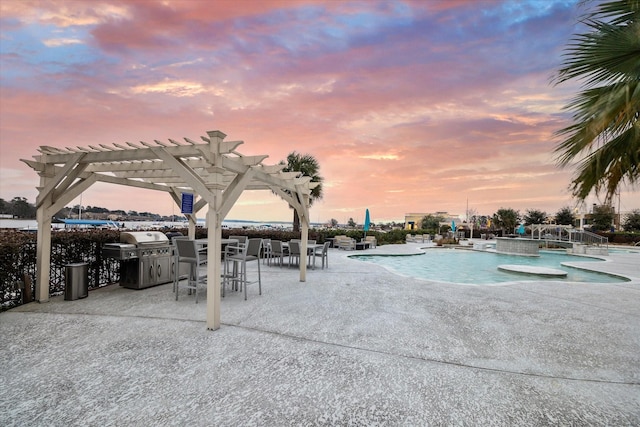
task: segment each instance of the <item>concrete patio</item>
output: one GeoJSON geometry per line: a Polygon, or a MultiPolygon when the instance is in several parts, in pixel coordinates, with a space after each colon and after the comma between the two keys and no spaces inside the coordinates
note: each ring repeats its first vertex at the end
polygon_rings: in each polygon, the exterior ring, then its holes
{"type": "MultiPolygon", "coordinates": [[[[628,276],[634,280],[618,284],[547,282],[514,283],[498,286],[450,285],[397,276],[378,266],[347,258],[356,253],[331,249],[328,269],[309,270],[304,284],[295,269],[263,266],[263,295],[257,295],[257,285],[250,285],[247,302],[239,292],[229,292],[222,302],[222,328],[209,332],[205,326],[206,297],[197,304],[183,291],[176,303],[171,284],[135,291],[114,285],[92,291],[86,299],[66,301],[56,296],[47,304],[32,303],[0,314],[2,376],[0,380],[1,426],[71,426],[388,425],[528,425],[640,425],[640,254],[614,254],[596,265],[599,270],[628,276]]],[[[420,244],[379,246],[368,253],[407,253],[419,251],[420,244]]]]}

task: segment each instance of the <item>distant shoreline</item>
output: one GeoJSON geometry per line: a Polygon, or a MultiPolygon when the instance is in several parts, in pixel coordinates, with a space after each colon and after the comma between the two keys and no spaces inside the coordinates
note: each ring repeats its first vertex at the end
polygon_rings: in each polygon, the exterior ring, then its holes
{"type": "MultiPolygon", "coordinates": [[[[292,227],[292,223],[285,221],[268,221],[242,220],[231,219],[223,221],[222,225],[231,228],[254,227],[264,227],[285,228],[292,227]]],[[[124,228],[130,229],[156,227],[188,227],[188,221],[112,221],[119,225],[124,224],[124,228]]],[[[14,219],[0,218],[0,229],[37,229],[37,220],[33,219],[14,219]]],[[[65,229],[65,224],[57,223],[53,223],[53,228],[65,229]]],[[[205,223],[205,219],[198,219],[197,226],[203,226],[205,223]]]]}

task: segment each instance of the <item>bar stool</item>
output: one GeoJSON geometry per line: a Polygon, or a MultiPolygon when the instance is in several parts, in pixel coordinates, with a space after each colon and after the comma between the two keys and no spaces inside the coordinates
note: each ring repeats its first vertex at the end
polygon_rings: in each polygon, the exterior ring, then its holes
{"type": "Polygon", "coordinates": [[[172,263],[173,293],[177,292],[178,286],[179,281],[182,279],[180,269],[180,265],[176,240],[187,240],[190,238],[187,236],[175,236],[171,238],[172,244],[172,252],[173,258],[172,263]]]}
{"type": "MultiPolygon", "coordinates": [[[[254,239],[249,239],[245,248],[228,245],[225,253],[224,272],[225,282],[232,282],[239,286],[241,291],[244,287],[244,299],[247,300],[247,285],[258,282],[259,288],[259,293],[261,296],[260,254],[262,247],[262,239],[258,238],[254,239]],[[247,262],[257,261],[258,273],[257,280],[249,282],[247,276],[247,262]],[[237,272],[237,275],[230,273],[230,268],[237,272]],[[232,267],[229,263],[233,263],[232,267]]],[[[226,286],[223,286],[223,297],[224,295],[226,286]]]]}
{"type": "MultiPolygon", "coordinates": [[[[178,256],[178,263],[188,263],[190,266],[190,273],[187,282],[185,286],[189,291],[193,289],[195,292],[195,302],[198,303],[198,286],[207,283],[207,273],[201,274],[200,269],[201,265],[206,265],[206,257],[202,257],[200,253],[197,249],[197,245],[195,240],[180,239],[176,240],[178,256]]],[[[178,280],[178,286],[176,289],[176,302],[178,299],[180,284],[178,280]]]]}

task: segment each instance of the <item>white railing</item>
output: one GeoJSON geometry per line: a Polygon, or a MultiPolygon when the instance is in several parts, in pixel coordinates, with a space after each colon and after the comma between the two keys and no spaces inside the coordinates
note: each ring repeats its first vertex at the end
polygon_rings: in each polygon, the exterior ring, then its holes
{"type": "Polygon", "coordinates": [[[569,240],[573,242],[577,242],[589,245],[604,246],[608,246],[608,238],[588,231],[578,230],[574,230],[569,233],[569,240]]]}
{"type": "Polygon", "coordinates": [[[558,241],[576,243],[581,243],[587,245],[608,246],[608,238],[588,231],[581,230],[577,230],[570,226],[547,225],[537,224],[532,226],[532,239],[537,239],[549,241],[558,241]]]}

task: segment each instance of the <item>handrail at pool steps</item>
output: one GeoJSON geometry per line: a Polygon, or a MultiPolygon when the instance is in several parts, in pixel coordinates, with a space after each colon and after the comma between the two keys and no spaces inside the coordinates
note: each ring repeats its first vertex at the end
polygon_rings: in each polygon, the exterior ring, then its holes
{"type": "Polygon", "coordinates": [[[608,246],[608,238],[588,231],[582,230],[577,230],[573,231],[570,231],[570,241],[574,242],[578,242],[588,244],[608,246]]]}
{"type": "Polygon", "coordinates": [[[574,229],[569,226],[556,226],[555,228],[551,225],[535,225],[531,235],[531,239],[538,240],[553,241],[577,243],[588,245],[603,246],[608,247],[608,238],[589,231],[574,229]]]}

